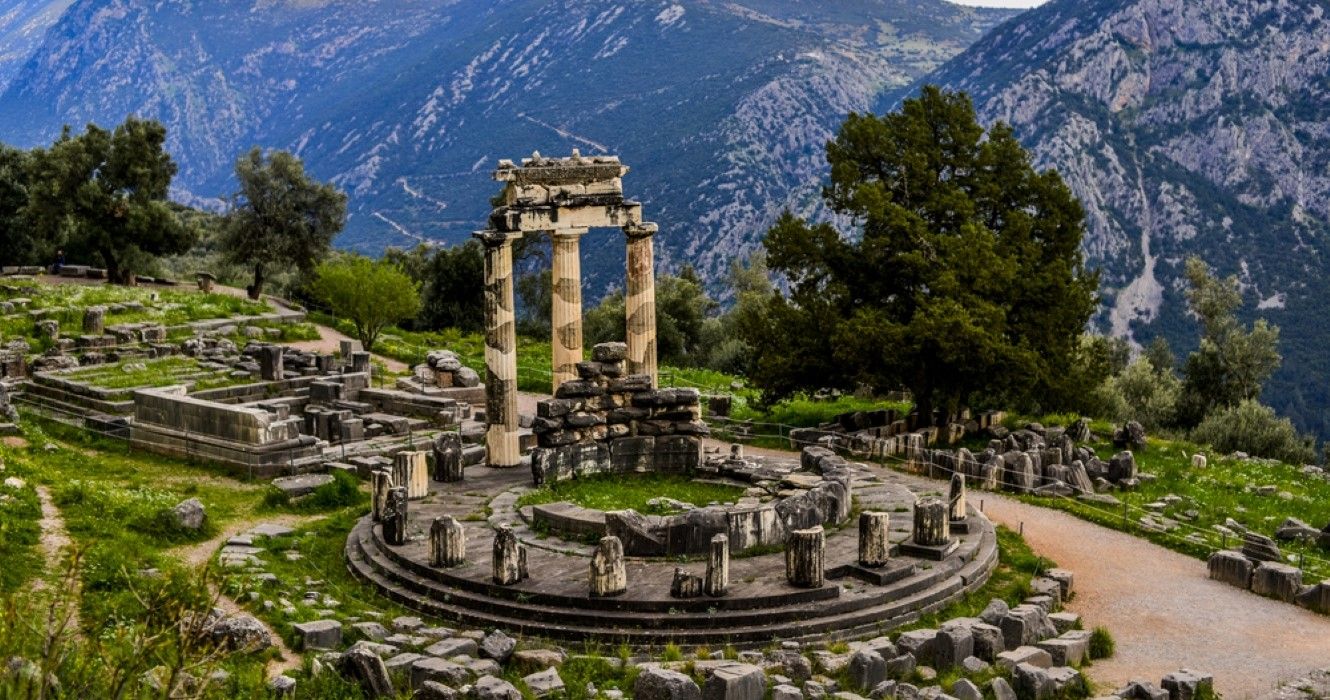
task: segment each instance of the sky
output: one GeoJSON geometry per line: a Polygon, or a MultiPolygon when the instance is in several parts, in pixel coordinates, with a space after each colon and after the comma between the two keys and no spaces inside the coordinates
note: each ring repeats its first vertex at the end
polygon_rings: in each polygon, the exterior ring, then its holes
{"type": "Polygon", "coordinates": [[[966,5],[989,7],[1026,8],[1037,6],[1043,4],[1046,0],[950,0],[954,3],[966,5]]]}

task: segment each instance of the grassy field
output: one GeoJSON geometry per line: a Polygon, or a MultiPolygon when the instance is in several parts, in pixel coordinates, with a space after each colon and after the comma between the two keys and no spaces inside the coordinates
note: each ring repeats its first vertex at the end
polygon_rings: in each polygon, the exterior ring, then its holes
{"type": "Polygon", "coordinates": [[[95,365],[68,373],[60,376],[68,379],[104,389],[112,390],[169,386],[179,384],[187,384],[195,391],[255,382],[256,378],[250,377],[238,379],[230,377],[228,370],[212,370],[201,367],[196,359],[180,356],[169,356],[150,360],[133,360],[111,364],[95,365]]]}
{"type": "Polygon", "coordinates": [[[696,481],[681,475],[650,473],[635,475],[631,479],[609,476],[578,479],[550,484],[526,492],[517,500],[517,507],[564,501],[587,508],[607,511],[632,509],[644,514],[670,514],[678,510],[648,504],[651,499],[659,497],[669,498],[698,506],[704,506],[713,502],[733,502],[743,495],[744,489],[738,486],[696,481]]]}
{"type": "MultiPolygon", "coordinates": [[[[0,555],[6,565],[0,569],[0,593],[7,593],[41,573],[36,547],[34,484],[46,484],[61,511],[76,554],[75,578],[81,587],[75,601],[83,635],[51,635],[53,600],[61,589],[9,595],[0,620],[0,655],[50,660],[69,696],[114,697],[118,686],[128,689],[127,697],[161,696],[142,686],[142,675],[152,668],[183,669],[199,678],[221,668],[231,675],[227,682],[214,684],[204,698],[266,697],[264,667],[268,655],[226,655],[179,632],[179,621],[212,609],[222,578],[214,566],[196,566],[211,559],[217,545],[209,540],[240,523],[258,522],[283,514],[309,515],[312,509],[273,503],[269,487],[224,476],[221,468],[204,464],[191,464],[131,451],[121,444],[57,424],[27,420],[23,431],[27,446],[0,446],[6,476],[18,476],[29,483],[18,505],[0,502],[0,555]],[[187,498],[198,498],[208,515],[201,531],[179,529],[170,513],[173,507],[187,498]]],[[[311,685],[332,684],[316,697],[357,698],[360,691],[336,678],[317,681],[311,685]]],[[[46,572],[47,578],[58,579],[62,572],[46,572]]],[[[356,491],[355,502],[363,503],[366,497],[356,491]]]]}

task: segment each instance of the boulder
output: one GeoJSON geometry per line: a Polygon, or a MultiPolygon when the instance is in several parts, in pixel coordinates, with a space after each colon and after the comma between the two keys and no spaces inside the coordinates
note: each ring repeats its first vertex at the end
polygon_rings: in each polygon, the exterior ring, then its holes
{"type": "Polygon", "coordinates": [[[412,700],[457,700],[460,696],[457,691],[443,684],[433,681],[426,681],[417,687],[412,695],[412,700]]]}
{"type": "Polygon", "coordinates": [[[1237,551],[1217,551],[1207,561],[1209,578],[1223,582],[1240,588],[1247,589],[1251,587],[1253,571],[1253,564],[1249,559],[1237,551]]]}
{"type": "Polygon", "coordinates": [[[1302,573],[1300,569],[1287,564],[1266,561],[1259,564],[1253,573],[1251,589],[1254,593],[1286,602],[1294,602],[1302,588],[1302,573]]]}
{"type": "Polygon", "coordinates": [[[341,645],[342,637],[342,627],[340,621],[333,619],[325,619],[301,623],[296,623],[292,626],[297,635],[297,645],[301,650],[316,649],[334,649],[341,645]]]}
{"type": "Polygon", "coordinates": [[[1147,445],[1147,438],[1145,429],[1138,421],[1129,421],[1114,431],[1113,443],[1116,448],[1120,449],[1143,450],[1147,445]]]}
{"type": "Polygon", "coordinates": [[[887,662],[879,652],[868,649],[862,649],[853,655],[850,661],[848,669],[849,677],[853,687],[865,692],[870,691],[887,678],[887,662]]]}
{"type": "Polygon", "coordinates": [[[202,503],[196,498],[190,498],[176,505],[171,511],[174,523],[178,528],[191,531],[197,531],[203,528],[206,521],[206,511],[202,503]]]}
{"type": "Polygon", "coordinates": [[[1194,700],[1199,697],[1214,697],[1213,690],[1213,676],[1185,669],[1177,671],[1164,676],[1160,684],[1162,689],[1168,692],[1169,700],[1194,700]]]}
{"type": "Polygon", "coordinates": [[[1270,538],[1248,530],[1244,533],[1243,538],[1242,554],[1253,561],[1260,562],[1283,562],[1283,556],[1277,544],[1270,538]]]}

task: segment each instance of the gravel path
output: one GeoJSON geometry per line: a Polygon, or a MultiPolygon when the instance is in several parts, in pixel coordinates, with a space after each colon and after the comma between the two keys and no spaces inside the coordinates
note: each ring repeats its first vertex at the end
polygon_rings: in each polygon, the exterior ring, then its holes
{"type": "MultiPolygon", "coordinates": [[[[987,517],[1016,531],[1024,524],[1024,537],[1033,550],[1075,573],[1077,594],[1067,607],[1082,616],[1087,627],[1106,626],[1117,640],[1115,657],[1097,662],[1086,671],[1095,682],[1115,689],[1133,678],[1158,683],[1164,674],[1186,667],[1215,675],[1217,691],[1229,700],[1257,697],[1330,663],[1330,618],[1209,580],[1205,563],[1122,532],[1098,526],[1057,510],[1027,504],[990,492],[972,491],[971,504],[982,502],[987,517]]],[[[944,482],[904,474],[907,481],[936,488],[944,482]]],[[[744,447],[748,454],[794,454],[777,450],[744,447]]],[[[708,447],[727,447],[724,443],[708,440],[708,447]]]]}
{"type": "Polygon", "coordinates": [[[1106,626],[1117,641],[1115,657],[1095,663],[1089,673],[1096,681],[1116,687],[1135,677],[1157,682],[1164,674],[1185,667],[1213,674],[1218,692],[1230,699],[1254,697],[1325,664],[1330,657],[1330,618],[1209,580],[1205,563],[1127,534],[1093,524],[1059,511],[1034,506],[991,493],[973,492],[972,500],[982,499],[987,517],[1016,530],[1023,521],[1025,538],[1036,552],[1075,572],[1077,593],[1069,607],[1084,618],[1088,626],[1106,626]]]}

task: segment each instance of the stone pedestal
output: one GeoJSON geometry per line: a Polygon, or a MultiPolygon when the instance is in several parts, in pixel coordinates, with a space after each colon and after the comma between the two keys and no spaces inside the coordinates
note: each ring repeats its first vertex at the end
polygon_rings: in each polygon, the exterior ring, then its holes
{"type": "Polygon", "coordinates": [[[588,230],[583,228],[555,230],[551,233],[553,257],[552,264],[552,355],[553,387],[556,391],[561,384],[578,378],[576,365],[583,360],[582,305],[579,240],[588,230]]]}
{"type": "Polygon", "coordinates": [[[516,336],[512,260],[512,243],[520,234],[484,230],[475,234],[485,247],[485,309],[486,345],[485,349],[486,371],[486,416],[487,426],[486,441],[489,467],[504,468],[519,466],[521,459],[518,429],[516,336]]]}
{"type": "Polygon", "coordinates": [[[277,345],[268,345],[260,348],[258,355],[260,367],[260,378],[266,381],[276,381],[284,379],[283,353],[284,347],[277,345]]]}
{"type": "Polygon", "coordinates": [[[494,582],[500,585],[511,585],[527,578],[528,576],[525,546],[519,542],[509,526],[496,527],[493,545],[492,574],[494,582]]]}
{"type": "Polygon", "coordinates": [[[729,559],[729,546],[728,537],[723,534],[714,535],[710,542],[706,573],[703,587],[706,595],[714,597],[720,597],[725,595],[728,589],[729,559]]]}
{"type": "Polygon", "coordinates": [[[628,354],[628,375],[650,375],[653,388],[658,385],[653,235],[657,232],[656,224],[644,223],[624,227],[627,238],[626,292],[625,305],[628,354]]]}
{"type": "Polygon", "coordinates": [[[444,432],[437,437],[434,443],[433,448],[435,459],[435,470],[434,479],[441,482],[450,483],[463,481],[464,471],[462,456],[463,452],[462,440],[460,432],[444,432]]]}
{"type": "Polygon", "coordinates": [[[389,545],[400,546],[406,543],[406,535],[408,499],[407,489],[402,487],[394,487],[388,490],[385,508],[382,514],[382,524],[384,540],[389,545]]]}
{"type": "Polygon", "coordinates": [[[825,533],[821,525],[809,529],[792,531],[786,540],[785,551],[786,574],[788,582],[793,586],[805,588],[820,588],[824,583],[825,549],[825,533]]]}
{"type": "Polygon", "coordinates": [[[436,567],[453,567],[465,563],[466,538],[464,528],[461,523],[451,516],[444,516],[433,519],[430,531],[430,565],[436,567]]]}
{"type": "Polygon", "coordinates": [[[98,336],[104,334],[104,321],[106,312],[106,308],[101,306],[93,306],[85,309],[83,319],[83,331],[85,335],[94,335],[98,336]]]}
{"type": "Polygon", "coordinates": [[[388,495],[394,484],[392,473],[386,470],[380,469],[371,473],[371,484],[372,492],[371,511],[372,519],[376,522],[382,521],[387,507],[388,495]]]}
{"type": "Polygon", "coordinates": [[[619,595],[625,592],[627,587],[627,576],[622,542],[616,536],[606,536],[600,540],[592,556],[590,566],[590,596],[595,597],[609,597],[619,595]]]}
{"type": "Polygon", "coordinates": [[[427,453],[420,451],[397,452],[394,456],[393,472],[395,485],[406,489],[409,498],[413,500],[423,498],[428,494],[428,487],[429,479],[427,453]]]}
{"type": "Polygon", "coordinates": [[[951,479],[948,503],[948,513],[949,527],[951,531],[964,532],[968,531],[967,498],[967,488],[965,475],[961,473],[954,473],[951,479]]]}
{"type": "Polygon", "coordinates": [[[890,550],[889,531],[890,517],[888,512],[862,512],[859,519],[859,564],[865,567],[876,568],[885,566],[890,558],[890,550]]]}

